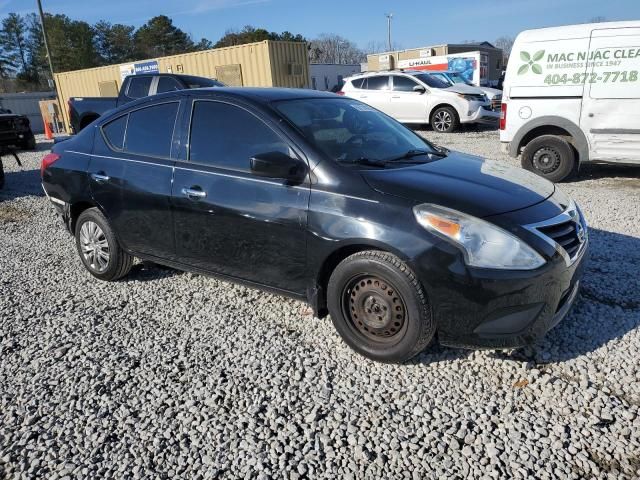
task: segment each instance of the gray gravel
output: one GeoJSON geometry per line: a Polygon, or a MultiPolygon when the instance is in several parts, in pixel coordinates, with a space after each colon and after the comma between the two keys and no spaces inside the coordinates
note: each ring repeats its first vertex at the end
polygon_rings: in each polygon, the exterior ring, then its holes
{"type": "MultiPolygon", "coordinates": [[[[328,319],[314,319],[303,304],[206,277],[138,265],[125,282],[101,283],[84,271],[74,247],[40,191],[37,168],[48,145],[39,138],[39,152],[22,154],[24,171],[6,160],[7,186],[0,193],[0,478],[339,478],[344,479],[423,478],[640,478],[640,169],[600,168],[586,170],[580,178],[561,187],[577,199],[591,224],[591,258],[580,297],[572,314],[534,348],[510,353],[467,351],[433,347],[407,365],[382,365],[361,358],[342,343],[328,319]]],[[[453,148],[513,163],[500,154],[496,131],[470,131],[449,135],[424,134],[436,142],[453,148]]]]}

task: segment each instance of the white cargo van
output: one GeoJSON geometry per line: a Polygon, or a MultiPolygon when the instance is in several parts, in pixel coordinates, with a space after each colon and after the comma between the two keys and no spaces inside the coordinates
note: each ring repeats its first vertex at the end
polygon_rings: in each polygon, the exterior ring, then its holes
{"type": "Polygon", "coordinates": [[[640,165],[640,21],[575,25],[526,31],[519,34],[514,43],[505,78],[500,126],[500,139],[505,150],[513,157],[521,156],[522,166],[554,182],[562,181],[576,171],[581,163],[592,162],[640,165]]]}

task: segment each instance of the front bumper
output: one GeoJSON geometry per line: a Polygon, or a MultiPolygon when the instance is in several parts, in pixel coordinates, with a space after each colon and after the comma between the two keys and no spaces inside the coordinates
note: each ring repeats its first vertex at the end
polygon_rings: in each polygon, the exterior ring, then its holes
{"type": "Polygon", "coordinates": [[[461,118],[461,123],[475,123],[494,124],[498,122],[500,117],[500,112],[497,112],[484,107],[480,107],[472,114],[466,117],[461,118]]]}
{"type": "MultiPolygon", "coordinates": [[[[587,256],[588,239],[573,262],[568,266],[563,255],[557,254],[542,267],[533,271],[486,270],[466,267],[462,258],[457,258],[453,261],[443,261],[446,255],[439,254],[441,270],[438,274],[432,270],[434,258],[418,259],[417,272],[426,288],[437,325],[439,342],[444,345],[467,348],[511,349],[535,343],[568,314],[577,296],[587,256]]],[[[448,253],[455,256],[455,246],[441,245],[443,249],[451,249],[448,253]]]]}

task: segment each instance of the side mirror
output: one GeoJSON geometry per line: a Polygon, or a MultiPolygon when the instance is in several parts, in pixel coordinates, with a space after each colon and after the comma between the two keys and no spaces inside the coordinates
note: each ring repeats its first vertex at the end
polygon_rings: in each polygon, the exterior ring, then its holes
{"type": "Polygon", "coordinates": [[[413,91],[418,93],[423,94],[426,92],[426,88],[424,86],[420,85],[417,85],[413,87],[413,91]]]}
{"type": "Polygon", "coordinates": [[[269,178],[274,178],[286,180],[292,182],[299,183],[303,181],[307,173],[307,166],[303,161],[297,158],[293,158],[282,152],[275,151],[256,155],[250,159],[250,168],[252,173],[257,176],[269,178]]]}

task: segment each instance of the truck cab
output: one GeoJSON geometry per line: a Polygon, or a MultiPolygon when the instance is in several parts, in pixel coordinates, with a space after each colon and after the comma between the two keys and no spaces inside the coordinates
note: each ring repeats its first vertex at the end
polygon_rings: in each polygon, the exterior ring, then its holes
{"type": "Polygon", "coordinates": [[[154,73],[150,74],[140,74],[127,76],[123,81],[118,97],[73,97],[68,100],[70,125],[73,133],[77,133],[107,111],[143,97],[178,90],[211,87],[224,87],[224,84],[214,79],[189,75],[154,73]]]}
{"type": "Polygon", "coordinates": [[[520,156],[523,167],[554,182],[565,180],[575,173],[584,162],[640,165],[640,21],[586,24],[525,31],[516,38],[506,73],[501,110],[500,137],[504,150],[514,157],[520,156]]]}

